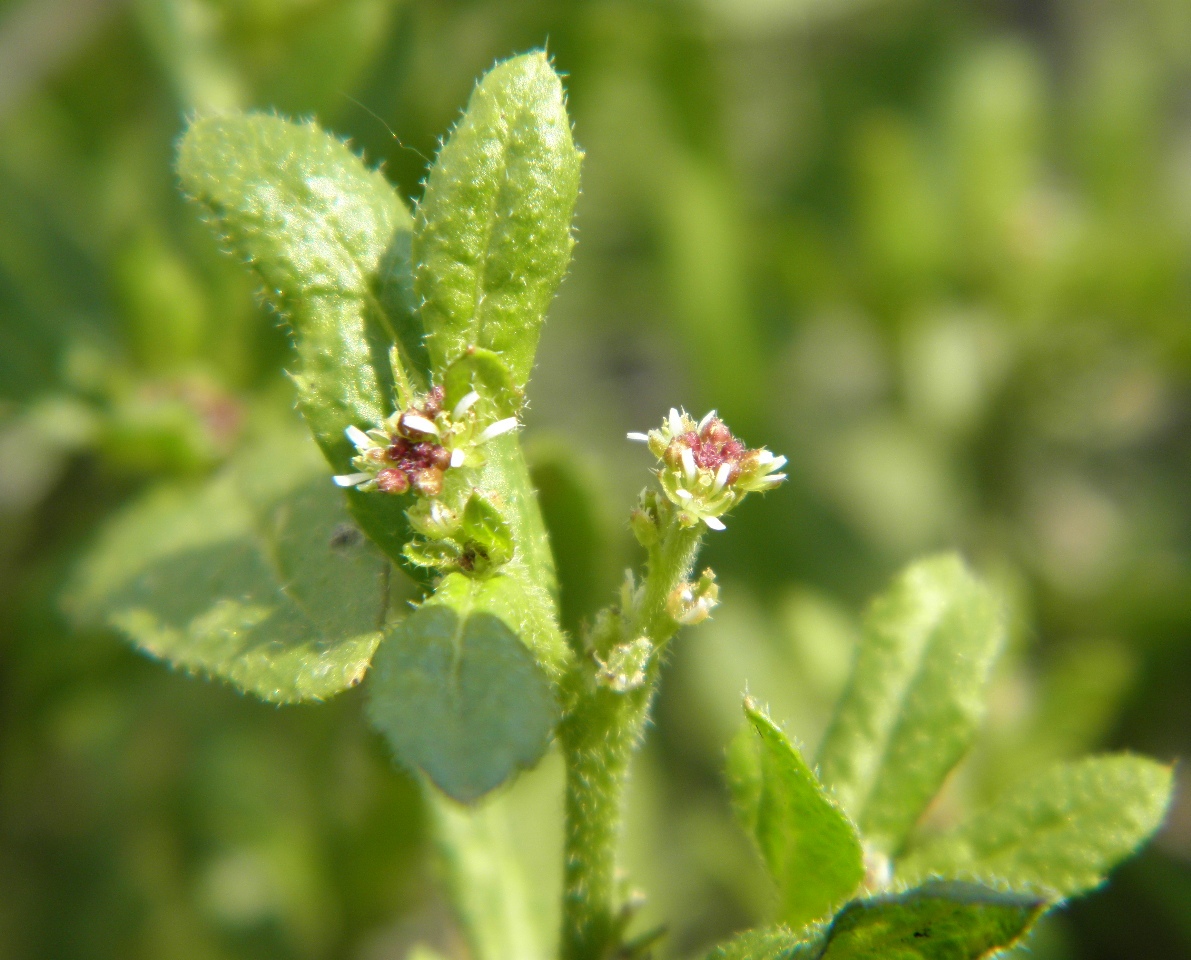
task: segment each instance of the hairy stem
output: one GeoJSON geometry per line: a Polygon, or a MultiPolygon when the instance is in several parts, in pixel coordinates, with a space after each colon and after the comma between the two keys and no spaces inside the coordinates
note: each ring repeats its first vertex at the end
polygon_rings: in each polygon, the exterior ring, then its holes
{"type": "Polygon", "coordinates": [[[616,954],[626,922],[622,881],[618,874],[618,848],[622,827],[625,790],[632,754],[640,742],[656,687],[662,650],[679,626],[667,611],[667,596],[690,575],[701,537],[701,529],[682,526],[671,517],[663,525],[658,543],[650,549],[646,579],[628,610],[622,611],[622,628],[614,636],[629,642],[645,636],[653,647],[643,684],[622,693],[599,681],[596,655],[607,655],[608,650],[595,649],[578,663],[570,676],[569,709],[558,733],[566,765],[566,785],[561,957],[565,960],[604,960],[616,954]]]}

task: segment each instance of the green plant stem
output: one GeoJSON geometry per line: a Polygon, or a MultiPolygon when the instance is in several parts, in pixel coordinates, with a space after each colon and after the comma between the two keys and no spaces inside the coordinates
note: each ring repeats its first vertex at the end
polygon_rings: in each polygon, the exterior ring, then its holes
{"type": "Polygon", "coordinates": [[[424,793],[438,851],[451,897],[475,960],[547,960],[534,920],[524,875],[513,852],[503,797],[493,797],[474,807],[467,807],[450,800],[426,783],[424,793]]]}
{"type": "Polygon", "coordinates": [[[664,526],[658,543],[650,549],[647,577],[631,609],[624,611],[623,641],[647,636],[654,648],[643,685],[620,693],[598,682],[595,656],[584,658],[572,672],[569,709],[558,733],[566,765],[566,784],[561,957],[565,960],[603,960],[614,955],[627,922],[617,864],[624,809],[624,796],[632,754],[640,742],[656,687],[662,651],[679,626],[667,611],[667,596],[690,575],[701,538],[701,528],[683,527],[671,518],[664,526]]]}

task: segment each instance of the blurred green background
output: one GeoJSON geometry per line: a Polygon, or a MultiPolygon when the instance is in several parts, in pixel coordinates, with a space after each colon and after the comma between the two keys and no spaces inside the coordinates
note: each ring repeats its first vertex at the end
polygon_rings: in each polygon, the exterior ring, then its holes
{"type": "MultiPolygon", "coordinates": [[[[188,112],[244,106],[319,118],[416,199],[426,160],[493,59],[545,44],[567,79],[577,138],[587,151],[575,263],[549,318],[532,389],[527,433],[568,583],[568,622],[588,616],[635,557],[624,519],[649,464],[623,433],[652,427],[671,404],[718,409],[744,438],[790,456],[790,484],[744,508],[706,551],[724,586],[718,616],[680,639],[633,789],[627,856],[650,899],[645,918],[671,924],[663,955],[683,958],[766,915],[772,899],[755,856],[731,820],[720,772],[745,685],[813,747],[844,677],[864,600],[906,559],[933,548],[958,547],[1012,599],[1013,643],[996,679],[988,731],[929,816],[928,830],[1053,760],[1097,748],[1132,748],[1170,760],[1191,753],[1191,13],[1187,0],[514,0],[12,0],[0,4],[0,950],[2,958],[401,958],[419,940],[463,956],[437,876],[418,793],[363,723],[356,691],[321,706],[274,708],[149,662],[108,632],[74,630],[62,614],[63,584],[103,520],[156,480],[207,474],[235,449],[243,422],[260,407],[289,408],[287,336],[177,193],[171,153],[188,112]]],[[[1052,917],[1027,954],[1045,960],[1191,957],[1191,801],[1183,790],[1159,839],[1100,891],[1052,917]]],[[[559,763],[553,758],[512,788],[513,834],[551,929],[558,873],[559,763]]]]}

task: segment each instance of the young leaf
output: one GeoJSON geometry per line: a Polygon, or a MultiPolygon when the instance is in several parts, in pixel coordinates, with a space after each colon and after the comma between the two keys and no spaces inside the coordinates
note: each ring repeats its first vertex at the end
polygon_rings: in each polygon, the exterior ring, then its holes
{"type": "Polygon", "coordinates": [[[946,776],[966,751],[982,717],[988,672],[1003,644],[1002,609],[990,590],[970,574],[958,556],[944,555],[917,562],[901,574],[889,590],[875,600],[867,616],[865,634],[849,685],[823,744],[819,760],[821,776],[874,848],[894,854],[946,776]]]}
{"type": "Polygon", "coordinates": [[[780,920],[796,930],[828,914],[854,892],[864,878],[863,851],[855,827],[832,801],[796,749],[762,709],[746,697],[744,710],[759,739],[760,780],[752,798],[755,802],[743,817],[753,834],[780,892],[780,920]]]}
{"type": "Polygon", "coordinates": [[[517,633],[525,631],[510,600],[519,588],[505,576],[476,581],[457,573],[446,576],[433,597],[391,630],[379,652],[370,688],[369,717],[387,738],[397,758],[409,768],[422,770],[445,794],[460,802],[471,802],[503,783],[520,768],[532,766],[544,753],[559,715],[547,677],[517,633]]]}
{"type": "Polygon", "coordinates": [[[510,529],[494,506],[477,492],[470,497],[465,507],[462,519],[462,534],[465,542],[469,547],[481,551],[488,562],[495,567],[508,562],[512,555],[514,546],[510,529]]]}
{"type": "Polygon", "coordinates": [[[1000,893],[969,884],[934,884],[905,894],[876,897],[851,903],[836,917],[827,933],[827,943],[819,960],[976,960],[1017,943],[1046,907],[1046,902],[1033,897],[1000,893]]]}
{"type": "Polygon", "coordinates": [[[1036,780],[1012,788],[993,805],[950,833],[928,843],[898,863],[898,879],[913,884],[931,876],[970,879],[1063,899],[1098,885],[1115,864],[1132,853],[1161,825],[1171,794],[1172,769],[1143,757],[1124,754],[1089,758],[1060,765],[1036,780]]]}
{"type": "MultiPolygon", "coordinates": [[[[388,282],[400,267],[387,252],[406,243],[413,224],[404,204],[378,171],[370,170],[346,145],[311,123],[297,124],[264,113],[200,117],[191,124],[179,147],[178,170],[184,189],[203,208],[221,239],[261,277],[266,297],[293,326],[301,366],[292,378],[298,388],[300,409],[335,473],[349,473],[354,449],[343,433],[349,425],[368,426],[393,411],[388,349],[395,339],[404,342],[420,337],[421,330],[406,329],[417,322],[394,296],[380,292],[382,261],[389,263],[388,282]]],[[[399,559],[406,529],[403,504],[393,497],[367,497],[352,490],[348,501],[362,528],[391,556],[399,559]]]]}
{"type": "Polygon", "coordinates": [[[573,245],[571,221],[578,190],[581,154],[574,146],[561,83],[542,51],[507,60],[491,70],[476,86],[465,113],[440,152],[429,178],[413,232],[414,287],[421,308],[433,370],[440,373],[473,345],[499,354],[519,387],[529,378],[543,316],[567,267],[573,245]]]}
{"type": "Polygon", "coordinates": [[[79,618],[101,620],[121,631],[147,653],[186,670],[224,679],[242,690],[278,703],[323,699],[359,682],[369,666],[388,607],[390,566],[348,520],[341,496],[327,481],[325,468],[309,440],[285,439],[244,458],[205,486],[162,487],[111,521],[82,568],[66,603],[79,618]]]}

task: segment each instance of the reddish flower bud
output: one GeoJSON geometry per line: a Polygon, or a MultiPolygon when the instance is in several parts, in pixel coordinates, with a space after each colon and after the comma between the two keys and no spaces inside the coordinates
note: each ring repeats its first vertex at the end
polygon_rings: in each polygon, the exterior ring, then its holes
{"type": "Polygon", "coordinates": [[[389,468],[379,472],[376,477],[376,482],[378,489],[386,493],[395,494],[402,494],[408,491],[410,487],[410,479],[404,471],[396,468],[389,468]]]}
{"type": "Polygon", "coordinates": [[[412,470],[412,482],[415,490],[422,495],[432,497],[438,496],[442,492],[443,484],[443,471],[434,467],[412,470]]]}

